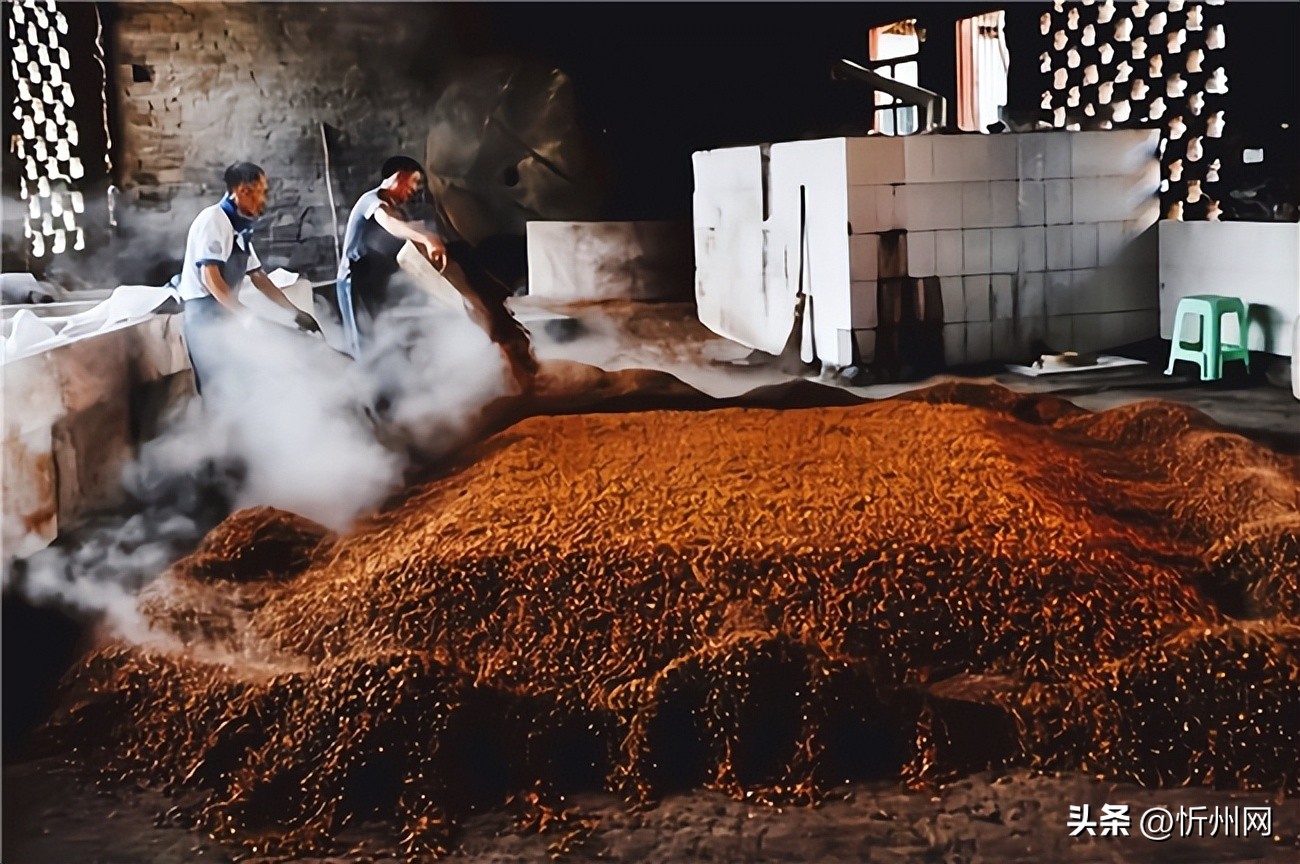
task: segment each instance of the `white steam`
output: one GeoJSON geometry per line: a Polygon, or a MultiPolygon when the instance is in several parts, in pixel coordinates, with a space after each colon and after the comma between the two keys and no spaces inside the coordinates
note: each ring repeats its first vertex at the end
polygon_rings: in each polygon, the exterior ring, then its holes
{"type": "MultiPolygon", "coordinates": [[[[55,546],[4,568],[4,589],[16,588],[34,603],[59,605],[83,613],[101,613],[114,634],[137,642],[158,641],[137,612],[135,594],[187,551],[229,510],[264,505],[294,512],[341,532],[401,487],[413,453],[426,457],[442,456],[464,444],[485,404],[509,392],[501,351],[468,318],[408,304],[376,321],[374,347],[358,362],[332,349],[323,338],[261,321],[247,328],[230,319],[214,327],[221,358],[219,374],[208,368],[201,397],[186,404],[159,438],[146,443],[123,477],[132,504],[126,517],[108,518],[77,531],[75,544],[55,546]]],[[[316,316],[337,345],[337,324],[324,319],[316,316]]]]}

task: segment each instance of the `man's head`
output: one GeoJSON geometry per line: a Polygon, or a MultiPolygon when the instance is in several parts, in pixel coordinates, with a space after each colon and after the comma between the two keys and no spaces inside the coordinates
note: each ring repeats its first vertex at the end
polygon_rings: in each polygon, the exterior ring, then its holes
{"type": "Polygon", "coordinates": [[[424,189],[424,172],[422,166],[414,159],[404,156],[394,156],[385,161],[381,169],[383,180],[382,186],[396,203],[401,204],[406,203],[424,189]]]}
{"type": "Polygon", "coordinates": [[[238,162],[228,167],[225,172],[224,179],[228,191],[240,213],[246,217],[255,219],[261,216],[266,209],[267,181],[266,175],[262,168],[250,162],[238,162]]]}

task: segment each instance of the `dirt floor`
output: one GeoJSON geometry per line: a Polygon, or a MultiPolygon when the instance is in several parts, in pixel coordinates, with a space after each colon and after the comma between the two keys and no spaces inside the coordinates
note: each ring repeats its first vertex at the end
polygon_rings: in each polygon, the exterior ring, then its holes
{"type": "MultiPolygon", "coordinates": [[[[707,860],[724,864],[792,864],[796,862],[931,862],[947,864],[1042,864],[1046,862],[1164,862],[1194,864],[1249,861],[1270,864],[1293,863],[1300,852],[1300,802],[1267,795],[1200,789],[1150,790],[1074,774],[1047,775],[1018,771],[975,775],[926,793],[906,793],[890,782],[845,786],[844,797],[815,808],[779,808],[749,805],[709,791],[677,795],[644,812],[632,812],[610,796],[592,793],[571,802],[577,809],[600,820],[594,833],[563,860],[664,863],[707,860]],[[1270,807],[1272,832],[1267,836],[1175,836],[1163,842],[1144,838],[1139,829],[1140,814],[1158,806],[1176,815],[1180,807],[1235,808],[1270,807]],[[1129,805],[1130,836],[1069,836],[1069,806],[1088,804],[1095,815],[1104,803],[1129,805]]],[[[233,861],[220,845],[159,819],[175,802],[151,791],[97,794],[53,761],[12,765],[4,774],[4,861],[8,864],[177,864],[233,861]]],[[[464,825],[459,846],[447,860],[467,864],[511,864],[549,860],[554,834],[516,833],[506,812],[481,814],[464,825]]],[[[294,859],[287,864],[387,863],[394,859],[369,857],[365,850],[376,842],[362,829],[348,836],[357,851],[345,858],[294,859]]]]}
{"type": "MultiPolygon", "coordinates": [[[[1145,360],[1147,365],[1109,370],[1030,377],[1007,371],[1000,363],[955,369],[929,379],[853,386],[834,378],[815,378],[821,382],[869,399],[885,398],[951,378],[996,384],[1022,393],[1053,393],[1089,410],[1098,411],[1146,399],[1165,399],[1196,408],[1231,429],[1289,453],[1300,453],[1300,402],[1292,396],[1289,387],[1267,382],[1262,366],[1271,366],[1277,380],[1288,359],[1256,355],[1255,374],[1248,379],[1230,368],[1221,382],[1200,382],[1182,366],[1174,376],[1163,375],[1168,343],[1155,340],[1110,352],[1145,360]]],[[[515,308],[566,315],[572,320],[568,325],[537,328],[537,354],[543,359],[569,359],[591,364],[610,371],[635,368],[667,371],[691,386],[716,398],[732,397],[762,386],[789,382],[797,376],[752,356],[748,349],[715,335],[697,320],[693,303],[615,303],[563,304],[531,298],[517,298],[515,308]]]]}

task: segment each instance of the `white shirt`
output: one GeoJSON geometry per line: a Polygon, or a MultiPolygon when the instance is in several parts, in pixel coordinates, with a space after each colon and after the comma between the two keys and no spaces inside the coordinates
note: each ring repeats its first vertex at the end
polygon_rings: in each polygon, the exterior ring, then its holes
{"type": "MultiPolygon", "coordinates": [[[[178,289],[182,300],[198,299],[209,294],[200,277],[200,267],[209,263],[225,265],[238,244],[238,249],[248,251],[248,261],[245,272],[251,272],[263,267],[252,245],[236,234],[229,218],[218,203],[203,209],[195,219],[188,232],[185,257],[178,289]]],[[[237,292],[240,286],[233,283],[229,287],[237,292]]]]}

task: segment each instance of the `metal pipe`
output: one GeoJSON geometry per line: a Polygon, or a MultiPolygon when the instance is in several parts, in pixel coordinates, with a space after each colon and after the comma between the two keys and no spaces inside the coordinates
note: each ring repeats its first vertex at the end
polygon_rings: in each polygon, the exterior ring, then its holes
{"type": "Polygon", "coordinates": [[[832,68],[832,76],[836,78],[857,80],[867,84],[873,88],[902,100],[904,104],[917,106],[925,112],[925,122],[921,131],[926,132],[947,127],[947,100],[942,96],[932,91],[892,79],[847,59],[839,59],[832,68]]]}

